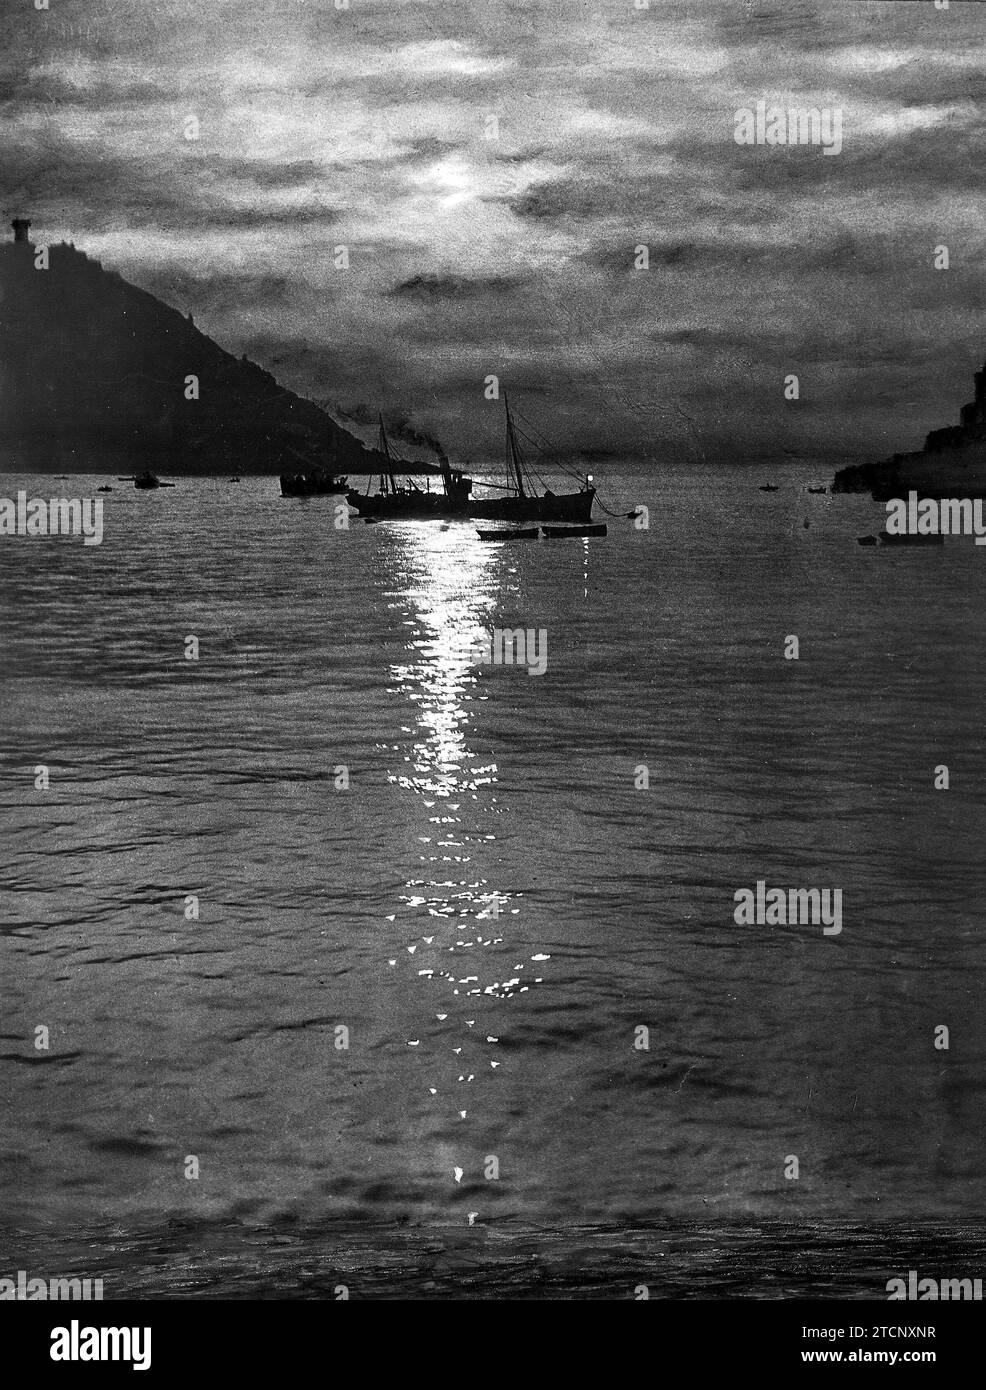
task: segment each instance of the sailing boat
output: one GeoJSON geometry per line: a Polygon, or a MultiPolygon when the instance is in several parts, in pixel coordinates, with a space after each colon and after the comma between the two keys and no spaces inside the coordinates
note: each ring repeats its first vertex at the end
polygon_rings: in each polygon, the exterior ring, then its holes
{"type": "Polygon", "coordinates": [[[410,480],[400,485],[393,470],[394,460],[381,413],[379,420],[379,449],[389,466],[379,478],[379,491],[374,494],[349,491],[346,499],[366,520],[389,520],[454,519],[467,517],[472,481],[457,470],[453,470],[444,455],[440,455],[440,472],[443,484],[443,492],[425,491],[410,480]]]}
{"type": "Polygon", "coordinates": [[[507,485],[483,484],[511,494],[501,498],[469,500],[469,513],[471,517],[515,522],[533,520],[551,522],[589,523],[595,492],[588,477],[577,493],[556,494],[546,488],[542,494],[537,493],[530,476],[530,471],[521,451],[506,394],[504,399],[507,439],[507,485]]]}
{"type": "Polygon", "coordinates": [[[507,439],[507,484],[485,483],[480,485],[507,493],[501,498],[477,499],[471,496],[474,482],[460,470],[453,469],[444,454],[439,454],[439,470],[442,482],[442,491],[426,491],[409,481],[399,485],[393,469],[393,459],[381,414],[379,424],[379,448],[389,467],[380,475],[378,492],[362,494],[354,490],[347,493],[347,501],[368,521],[399,520],[463,520],[471,518],[517,522],[523,521],[566,522],[584,525],[590,522],[595,491],[588,477],[577,493],[556,494],[546,488],[542,494],[537,491],[522,453],[508,403],[505,395],[507,439]]]}

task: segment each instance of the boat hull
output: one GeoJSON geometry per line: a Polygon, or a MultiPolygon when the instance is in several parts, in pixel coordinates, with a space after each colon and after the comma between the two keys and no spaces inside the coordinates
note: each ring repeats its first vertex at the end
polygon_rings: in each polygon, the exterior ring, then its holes
{"type": "Polygon", "coordinates": [[[469,509],[470,518],[519,522],[525,521],[589,523],[595,492],[594,488],[587,488],[576,493],[556,495],[549,492],[542,496],[516,497],[471,501],[469,509]]]}
{"type": "Polygon", "coordinates": [[[351,490],[347,495],[347,501],[366,520],[433,520],[466,519],[468,515],[465,505],[451,503],[441,493],[362,494],[351,490]]]}
{"type": "Polygon", "coordinates": [[[489,530],[480,529],[476,532],[483,541],[532,540],[538,539],[539,531],[537,527],[533,528],[489,530]]]}
{"type": "Polygon", "coordinates": [[[338,495],[345,493],[348,480],[314,475],[295,474],[297,475],[280,475],[281,497],[304,497],[338,495]]]}
{"type": "Polygon", "coordinates": [[[384,520],[479,520],[504,521],[518,524],[526,522],[551,522],[585,524],[590,522],[595,489],[588,488],[575,493],[558,495],[548,492],[541,496],[515,496],[480,500],[465,496],[451,500],[443,493],[362,494],[355,491],[347,492],[347,500],[365,519],[384,520]]]}

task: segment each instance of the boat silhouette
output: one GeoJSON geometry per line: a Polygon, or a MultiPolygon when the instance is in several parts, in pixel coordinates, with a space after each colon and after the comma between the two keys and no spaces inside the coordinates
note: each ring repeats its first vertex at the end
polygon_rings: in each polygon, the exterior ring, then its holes
{"type": "Polygon", "coordinates": [[[607,536],[607,527],[605,523],[596,524],[564,526],[545,526],[541,528],[545,537],[550,538],[575,537],[607,536]]]}
{"type": "Polygon", "coordinates": [[[445,520],[464,519],[469,515],[468,506],[472,480],[466,478],[461,471],[452,469],[444,455],[440,456],[440,474],[444,490],[432,492],[429,488],[423,489],[409,479],[399,482],[394,467],[395,463],[405,467],[405,461],[393,454],[381,413],[379,420],[379,450],[389,466],[379,475],[378,492],[370,494],[368,479],[367,492],[361,493],[354,489],[347,492],[347,500],[367,522],[391,520],[445,520]]]}
{"type": "MultiPolygon", "coordinates": [[[[506,422],[506,484],[483,482],[478,485],[505,494],[501,497],[474,498],[471,491],[477,484],[460,470],[453,469],[444,454],[438,457],[442,491],[424,490],[410,480],[399,484],[392,468],[380,475],[378,493],[350,491],[346,499],[365,519],[386,520],[411,520],[432,519],[447,520],[480,519],[519,523],[531,521],[589,523],[595,492],[588,477],[576,493],[556,494],[545,486],[543,492],[538,492],[531,468],[521,449],[516,428],[506,395],[504,395],[506,422]]],[[[393,459],[382,418],[380,422],[380,449],[389,463],[393,459]]]]}
{"type": "MultiPolygon", "coordinates": [[[[291,498],[335,495],[344,494],[347,488],[347,479],[334,476],[324,468],[319,467],[309,472],[279,475],[281,496],[291,498]]],[[[237,477],[230,482],[240,482],[237,477]]]]}
{"type": "Polygon", "coordinates": [[[145,470],[135,475],[130,475],[118,478],[118,481],[132,481],[136,490],[151,490],[159,488],[171,488],[176,487],[174,483],[163,482],[149,470],[145,470]]]}
{"type": "Polygon", "coordinates": [[[556,494],[545,486],[542,494],[538,492],[532,477],[531,468],[521,449],[506,393],[503,394],[506,420],[506,463],[508,480],[506,485],[482,484],[509,494],[500,498],[471,500],[469,516],[488,520],[590,523],[595,491],[588,476],[577,492],[556,494]]]}
{"type": "Polygon", "coordinates": [[[519,529],[515,528],[502,528],[494,530],[479,529],[477,533],[482,540],[490,542],[497,541],[538,539],[539,531],[537,527],[519,529]]]}

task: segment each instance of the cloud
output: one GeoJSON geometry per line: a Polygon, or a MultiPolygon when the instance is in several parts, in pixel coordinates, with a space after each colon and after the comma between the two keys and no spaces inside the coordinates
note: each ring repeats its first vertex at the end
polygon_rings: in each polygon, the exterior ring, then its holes
{"type": "Polygon", "coordinates": [[[806,428],[811,448],[886,452],[952,416],[983,343],[981,181],[986,83],[979,69],[979,7],[954,5],[946,17],[925,6],[812,0],[653,0],[646,11],[621,3],[575,6],[568,0],[355,0],[348,11],[290,0],[164,0],[142,7],[101,0],[55,0],[46,15],[25,4],[10,14],[0,72],[5,212],[31,215],[39,241],[64,237],[185,310],[215,339],[274,368],[302,394],[389,413],[404,428],[448,441],[450,451],[499,455],[501,423],[485,407],[481,383],[493,371],[529,400],[559,448],[676,456],[705,436],[743,455],[806,428]],[[739,148],[732,137],[735,110],[760,99],[844,108],[844,151],[833,159],[806,148],[739,148]],[[800,370],[812,410],[795,419],[776,387],[785,370],[800,370]],[[931,251],[946,241],[953,268],[936,274],[931,251]],[[633,270],[636,245],[648,245],[649,270],[633,270]],[[201,123],[198,141],[183,138],[190,113],[201,123]],[[348,269],[336,266],[337,246],[347,247],[348,269]]]}
{"type": "Polygon", "coordinates": [[[412,276],[389,291],[390,295],[401,298],[419,300],[427,302],[437,298],[446,299],[468,299],[490,294],[505,293],[517,287],[521,282],[519,277],[494,276],[485,278],[427,273],[412,276]]]}

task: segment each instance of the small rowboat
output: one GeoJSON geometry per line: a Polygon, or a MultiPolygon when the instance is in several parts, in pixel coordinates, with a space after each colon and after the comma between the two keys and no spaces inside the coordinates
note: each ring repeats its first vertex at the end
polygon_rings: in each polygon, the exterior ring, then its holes
{"type": "Polygon", "coordinates": [[[572,537],[607,536],[607,524],[589,524],[591,525],[561,527],[549,526],[542,527],[543,535],[548,538],[572,537]]]}
{"type": "Polygon", "coordinates": [[[532,528],[487,530],[478,529],[477,533],[482,541],[529,540],[537,539],[539,534],[537,526],[532,528]]]}

